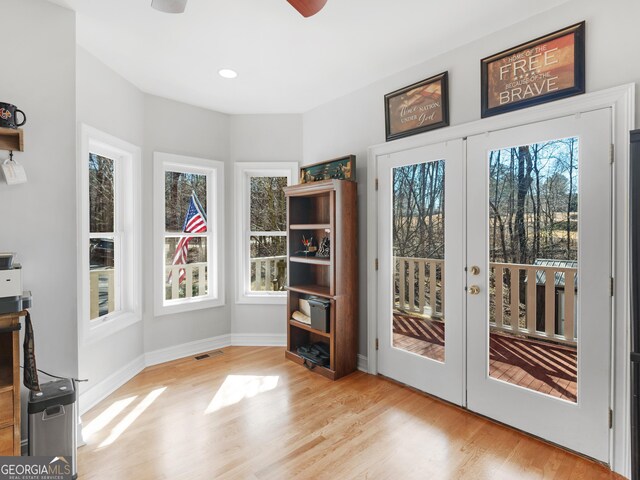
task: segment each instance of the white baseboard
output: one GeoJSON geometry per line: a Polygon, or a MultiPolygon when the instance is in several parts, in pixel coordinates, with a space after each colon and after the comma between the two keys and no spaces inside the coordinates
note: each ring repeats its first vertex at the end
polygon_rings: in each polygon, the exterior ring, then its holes
{"type": "Polygon", "coordinates": [[[174,346],[145,353],[144,357],[146,367],[159,364],[217,349],[229,346],[231,345],[231,336],[227,334],[207,339],[199,340],[174,346]]]}
{"type": "Polygon", "coordinates": [[[287,343],[286,334],[247,334],[231,333],[231,345],[236,346],[286,346],[287,343]]]}
{"type": "Polygon", "coordinates": [[[368,373],[368,360],[367,356],[366,356],[359,354],[357,356],[357,366],[358,370],[368,373]]]}
{"type": "Polygon", "coordinates": [[[131,379],[145,368],[145,357],[141,355],[125,366],[124,366],[100,382],[90,387],[85,391],[81,388],[79,399],[79,413],[82,415],[131,379]]]}

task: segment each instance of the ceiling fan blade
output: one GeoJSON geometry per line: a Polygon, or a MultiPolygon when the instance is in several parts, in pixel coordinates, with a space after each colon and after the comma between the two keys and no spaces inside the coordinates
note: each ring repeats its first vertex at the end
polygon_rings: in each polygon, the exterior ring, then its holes
{"type": "Polygon", "coordinates": [[[188,0],[152,0],[151,5],[154,9],[161,11],[165,13],[184,13],[187,1],[188,0]]]}
{"type": "Polygon", "coordinates": [[[287,0],[287,2],[293,6],[299,13],[305,17],[309,17],[319,12],[325,5],[328,0],[287,0]]]}

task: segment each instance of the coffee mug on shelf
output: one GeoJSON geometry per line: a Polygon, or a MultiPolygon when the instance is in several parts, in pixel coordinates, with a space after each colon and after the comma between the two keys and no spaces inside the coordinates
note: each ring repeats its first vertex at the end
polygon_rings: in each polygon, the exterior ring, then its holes
{"type": "Polygon", "coordinates": [[[11,103],[0,102],[0,127],[15,129],[25,124],[26,122],[26,116],[22,110],[18,109],[15,105],[9,104],[11,103]],[[16,118],[17,113],[21,114],[23,118],[19,124],[16,118]]]}

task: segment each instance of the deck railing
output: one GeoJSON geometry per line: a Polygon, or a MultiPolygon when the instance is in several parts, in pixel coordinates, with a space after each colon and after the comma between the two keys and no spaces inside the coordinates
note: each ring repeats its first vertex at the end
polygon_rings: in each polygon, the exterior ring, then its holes
{"type": "MultiPolygon", "coordinates": [[[[576,323],[577,299],[576,268],[499,263],[490,263],[490,327],[494,330],[517,334],[572,345],[577,343],[577,328],[576,323]],[[517,321],[510,321],[515,311],[517,321]]],[[[444,260],[409,257],[394,257],[395,299],[394,308],[399,311],[440,320],[444,320],[444,260]]]]}
{"type": "Polygon", "coordinates": [[[182,298],[189,298],[206,295],[208,283],[207,270],[207,262],[193,262],[195,263],[171,265],[165,267],[165,273],[167,276],[166,300],[170,300],[182,298]],[[184,281],[179,281],[181,270],[184,270],[184,281]],[[184,294],[181,296],[181,286],[184,285],[184,294]]]}
{"type": "Polygon", "coordinates": [[[102,316],[107,312],[111,312],[115,310],[115,278],[114,274],[115,270],[112,268],[96,268],[90,270],[90,319],[95,319],[101,316],[101,306],[103,311],[102,316]]]}
{"type": "Polygon", "coordinates": [[[412,257],[395,257],[395,307],[401,311],[436,318],[442,318],[444,314],[444,297],[442,288],[444,280],[444,260],[412,257]]]}
{"type": "Polygon", "coordinates": [[[251,291],[279,291],[284,287],[286,278],[286,255],[278,256],[254,258],[251,259],[251,270],[252,274],[251,291]],[[255,272],[255,278],[253,275],[255,272]]]}
{"type": "MultiPolygon", "coordinates": [[[[188,298],[205,295],[207,291],[207,262],[197,262],[187,264],[166,266],[165,273],[168,280],[166,286],[166,300],[170,300],[182,298],[188,298]],[[182,269],[186,278],[182,282],[178,281],[182,269]]],[[[115,277],[113,268],[95,268],[90,271],[90,319],[99,318],[101,310],[111,312],[115,309],[115,277]]],[[[255,274],[255,279],[252,279],[252,291],[269,291],[280,290],[284,287],[286,271],[286,256],[251,258],[252,270],[255,274]]]]}
{"type": "Polygon", "coordinates": [[[498,263],[490,263],[490,291],[492,304],[491,327],[496,330],[526,335],[532,337],[573,345],[577,344],[576,327],[577,293],[576,276],[577,268],[498,263]],[[515,311],[517,321],[512,320],[515,311]],[[509,322],[505,323],[508,311],[509,322]],[[538,312],[539,306],[544,311],[538,312]]]}

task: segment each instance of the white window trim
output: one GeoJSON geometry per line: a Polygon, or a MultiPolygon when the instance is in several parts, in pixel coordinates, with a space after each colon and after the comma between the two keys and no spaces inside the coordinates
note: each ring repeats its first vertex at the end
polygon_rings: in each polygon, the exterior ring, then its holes
{"type": "Polygon", "coordinates": [[[77,185],[78,293],[78,313],[80,337],[84,343],[91,343],[107,337],[142,320],[141,255],[141,148],[85,124],[80,124],[79,143],[77,162],[77,185]],[[118,211],[120,227],[124,233],[120,237],[122,247],[119,254],[120,276],[122,285],[117,285],[120,308],[116,311],[93,320],[90,319],[90,295],[89,220],[89,153],[95,153],[110,158],[116,162],[116,197],[115,207],[118,211]]]}
{"type": "Polygon", "coordinates": [[[236,275],[237,279],[236,292],[236,304],[286,304],[286,292],[251,292],[248,287],[250,280],[250,265],[249,226],[250,217],[249,192],[249,177],[256,176],[278,176],[287,177],[289,186],[298,182],[298,162],[238,162],[235,166],[235,180],[236,200],[235,205],[236,227],[236,275]]]}
{"type": "Polygon", "coordinates": [[[225,305],[224,273],[224,163],[219,161],[159,152],[154,152],[154,275],[153,279],[154,291],[154,314],[158,316],[223,306],[225,305]],[[207,175],[207,224],[213,228],[213,234],[208,237],[208,269],[209,293],[204,296],[178,300],[171,300],[168,305],[164,299],[164,281],[165,195],[165,173],[167,171],[183,171],[207,175]]]}

